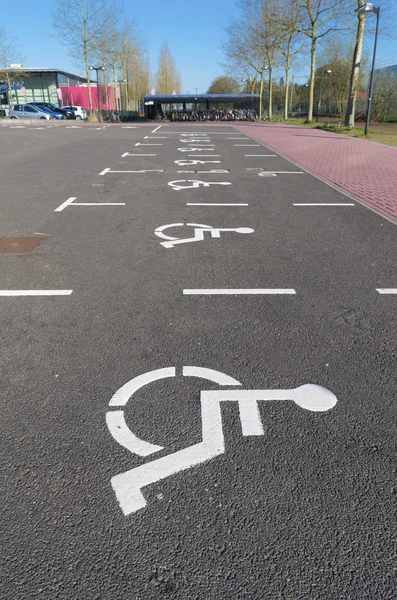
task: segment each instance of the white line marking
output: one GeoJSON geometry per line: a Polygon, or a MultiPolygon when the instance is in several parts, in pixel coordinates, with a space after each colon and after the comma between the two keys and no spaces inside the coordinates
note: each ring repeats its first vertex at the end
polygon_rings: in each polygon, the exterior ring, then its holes
{"type": "Polygon", "coordinates": [[[94,186],[98,186],[96,187],[104,186],[104,184],[102,183],[94,183],[90,185],[94,186]]]}
{"type": "MultiPolygon", "coordinates": [[[[99,203],[94,202],[90,202],[84,203],[77,202],[75,203],[71,203],[68,205],[73,206],[125,206],[125,203],[119,203],[97,202],[99,203]]],[[[53,212],[60,212],[66,208],[66,206],[62,205],[60,207],[53,212]]]]}
{"type": "Polygon", "coordinates": [[[19,296],[58,296],[71,295],[74,290],[0,290],[0,296],[10,297],[19,296]]]}
{"type": "Polygon", "coordinates": [[[232,385],[241,386],[241,383],[235,379],[221,372],[212,369],[200,367],[190,366],[183,366],[182,372],[183,376],[188,376],[197,377],[201,378],[208,379],[220,385],[232,385]]]}
{"type": "Polygon", "coordinates": [[[147,144],[143,143],[136,143],[135,146],[161,146],[164,144],[160,143],[145,143],[147,144]]]}
{"type": "Polygon", "coordinates": [[[261,145],[259,144],[234,144],[235,147],[258,147],[261,145]]]}
{"type": "Polygon", "coordinates": [[[137,128],[137,126],[122,126],[122,128],[129,128],[127,129],[132,128],[137,128]]]}
{"type": "Polygon", "coordinates": [[[131,432],[126,423],[124,417],[124,411],[120,411],[108,412],[106,415],[106,422],[109,430],[113,438],[122,446],[131,452],[140,456],[147,456],[163,449],[164,447],[149,443],[139,438],[131,432]]]}
{"type": "Polygon", "coordinates": [[[378,293],[383,294],[397,294],[397,288],[381,288],[377,289],[378,293]]]}
{"type": "Polygon", "coordinates": [[[151,371],[138,376],[124,384],[121,388],[118,389],[112,397],[109,403],[109,406],[125,406],[132,395],[138,390],[149,383],[155,381],[165,378],[175,377],[176,372],[175,367],[168,367],[151,371]]]}
{"type": "Polygon", "coordinates": [[[248,154],[243,156],[248,157],[274,157],[279,156],[276,154],[272,154],[260,155],[256,155],[248,154]]]}
{"type": "MultiPolygon", "coordinates": [[[[200,158],[207,157],[219,157],[222,155],[200,155],[200,158]]],[[[197,155],[191,154],[187,155],[190,157],[196,157],[197,159],[197,155]]]]}
{"type": "Polygon", "coordinates": [[[273,295],[286,294],[293,295],[297,292],[293,289],[263,289],[259,288],[253,289],[245,289],[241,288],[237,289],[217,289],[183,289],[183,295],[273,295]]]}
{"type": "Polygon", "coordinates": [[[157,173],[161,173],[165,171],[161,169],[156,169],[136,170],[114,170],[106,169],[101,173],[98,175],[103,175],[107,173],[157,173]]]}
{"type": "Polygon", "coordinates": [[[248,204],[244,203],[210,203],[204,202],[202,203],[186,203],[187,206],[248,206],[248,204]]]}
{"type": "Polygon", "coordinates": [[[101,176],[102,176],[106,174],[106,173],[110,171],[110,168],[106,168],[98,175],[101,176]]]}
{"type": "Polygon", "coordinates": [[[353,203],[294,203],[293,206],[355,206],[355,204],[353,203]]]}
{"type": "Polygon", "coordinates": [[[144,139],[167,139],[167,137],[165,136],[145,136],[144,139]]]}
{"type": "Polygon", "coordinates": [[[76,197],[71,197],[67,200],[56,209],[55,208],[54,212],[61,212],[65,208],[71,204],[74,203],[72,202],[78,198],[76,197]]]}
{"type": "Polygon", "coordinates": [[[155,154],[142,154],[125,152],[125,153],[120,156],[123,158],[129,156],[158,156],[155,154]]]}
{"type": "Polygon", "coordinates": [[[277,174],[304,174],[304,172],[300,171],[262,171],[262,173],[277,174]]]}
{"type": "Polygon", "coordinates": [[[154,129],[151,133],[155,133],[157,131],[161,128],[161,125],[158,126],[158,127],[154,129]]]}

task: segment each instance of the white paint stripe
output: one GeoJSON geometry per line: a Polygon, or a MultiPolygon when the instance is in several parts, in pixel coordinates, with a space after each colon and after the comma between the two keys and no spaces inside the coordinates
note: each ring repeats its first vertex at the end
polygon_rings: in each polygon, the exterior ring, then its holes
{"type": "Polygon", "coordinates": [[[161,173],[165,171],[161,169],[156,169],[136,170],[113,170],[107,169],[99,175],[103,175],[106,173],[157,173],[161,173]]]}
{"type": "Polygon", "coordinates": [[[397,294],[397,288],[378,288],[377,290],[379,294],[397,294]]]}
{"type": "Polygon", "coordinates": [[[186,203],[187,206],[248,206],[248,204],[244,203],[210,203],[204,202],[202,203],[186,203]]]}
{"type": "Polygon", "coordinates": [[[145,143],[147,144],[141,143],[136,143],[135,146],[161,146],[164,144],[160,143],[145,143]]]}
{"type": "Polygon", "coordinates": [[[272,174],[304,174],[304,172],[300,171],[269,171],[265,170],[261,172],[272,174]]]}
{"type": "Polygon", "coordinates": [[[355,204],[353,203],[294,203],[293,206],[355,206],[355,204]]]}
{"type": "Polygon", "coordinates": [[[167,139],[167,137],[165,136],[145,136],[144,139],[167,139]]]}
{"type": "Polygon", "coordinates": [[[132,395],[138,390],[149,383],[161,379],[171,377],[175,377],[175,367],[169,367],[151,371],[138,376],[129,381],[116,391],[109,402],[109,406],[125,406],[132,395]]]}
{"type": "Polygon", "coordinates": [[[126,424],[124,417],[124,411],[115,411],[106,413],[106,422],[112,436],[120,445],[124,447],[132,453],[141,456],[148,456],[163,449],[163,447],[142,440],[133,434],[126,424]]]}
{"type": "Polygon", "coordinates": [[[183,376],[189,376],[198,377],[210,380],[221,385],[236,385],[240,387],[241,383],[229,376],[221,372],[212,369],[192,366],[183,366],[183,371],[182,369],[183,376]]]}
{"type": "Polygon", "coordinates": [[[21,296],[58,296],[71,295],[74,290],[0,290],[0,296],[10,297],[21,296]]]}
{"type": "Polygon", "coordinates": [[[241,288],[237,289],[212,289],[183,289],[183,295],[267,295],[290,294],[296,294],[296,291],[293,289],[267,289],[263,288],[249,289],[245,289],[241,288]]]}
{"type": "Polygon", "coordinates": [[[259,144],[234,144],[235,147],[258,147],[261,145],[259,144]]]}
{"type": "Polygon", "coordinates": [[[152,131],[151,133],[155,133],[157,131],[161,128],[161,125],[159,126],[152,131]]]}
{"type": "Polygon", "coordinates": [[[219,157],[222,155],[199,155],[199,156],[194,154],[190,154],[187,156],[192,157],[198,158],[207,157],[219,157]]]}
{"type": "Polygon", "coordinates": [[[61,212],[65,208],[71,204],[72,204],[73,201],[76,200],[76,197],[71,197],[67,200],[56,209],[55,208],[54,212],[61,212]]]}
{"type": "Polygon", "coordinates": [[[120,156],[123,158],[129,156],[158,156],[155,154],[142,154],[125,152],[123,155],[120,156]]]}
{"type": "Polygon", "coordinates": [[[248,398],[244,401],[238,401],[241,425],[242,427],[242,432],[243,436],[260,436],[264,434],[264,430],[259,411],[259,404],[256,398],[248,398]]]}
{"type": "Polygon", "coordinates": [[[106,173],[110,171],[110,168],[106,168],[98,175],[101,176],[102,176],[106,174],[106,173]]]}
{"type": "Polygon", "coordinates": [[[248,157],[274,157],[279,156],[276,154],[272,154],[260,155],[256,155],[248,154],[243,156],[248,157]]]}

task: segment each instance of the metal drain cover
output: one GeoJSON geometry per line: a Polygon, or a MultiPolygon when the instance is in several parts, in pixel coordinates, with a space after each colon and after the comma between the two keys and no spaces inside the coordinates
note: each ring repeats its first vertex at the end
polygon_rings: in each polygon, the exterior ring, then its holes
{"type": "Polygon", "coordinates": [[[36,236],[34,237],[4,237],[0,238],[0,254],[26,254],[30,253],[45,240],[45,237],[36,236]]]}

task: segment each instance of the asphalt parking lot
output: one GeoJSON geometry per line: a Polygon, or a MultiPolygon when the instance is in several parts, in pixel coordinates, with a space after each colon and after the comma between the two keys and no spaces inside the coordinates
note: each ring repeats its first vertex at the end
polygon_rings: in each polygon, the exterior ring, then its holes
{"type": "Polygon", "coordinates": [[[0,588],[1,600],[235,600],[396,600],[395,467],[396,346],[397,320],[396,226],[229,125],[174,124],[158,126],[2,127],[0,255],[2,446],[5,493],[2,504],[3,549],[0,588]],[[35,238],[33,251],[24,251],[24,238],[35,238]]]}

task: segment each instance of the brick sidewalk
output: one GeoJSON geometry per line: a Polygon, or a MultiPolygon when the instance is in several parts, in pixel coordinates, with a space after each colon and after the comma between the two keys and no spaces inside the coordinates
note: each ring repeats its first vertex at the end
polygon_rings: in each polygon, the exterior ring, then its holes
{"type": "Polygon", "coordinates": [[[385,146],[363,140],[353,139],[343,135],[312,129],[295,126],[271,124],[236,125],[239,130],[284,156],[315,175],[397,223],[397,148],[385,146]]]}

